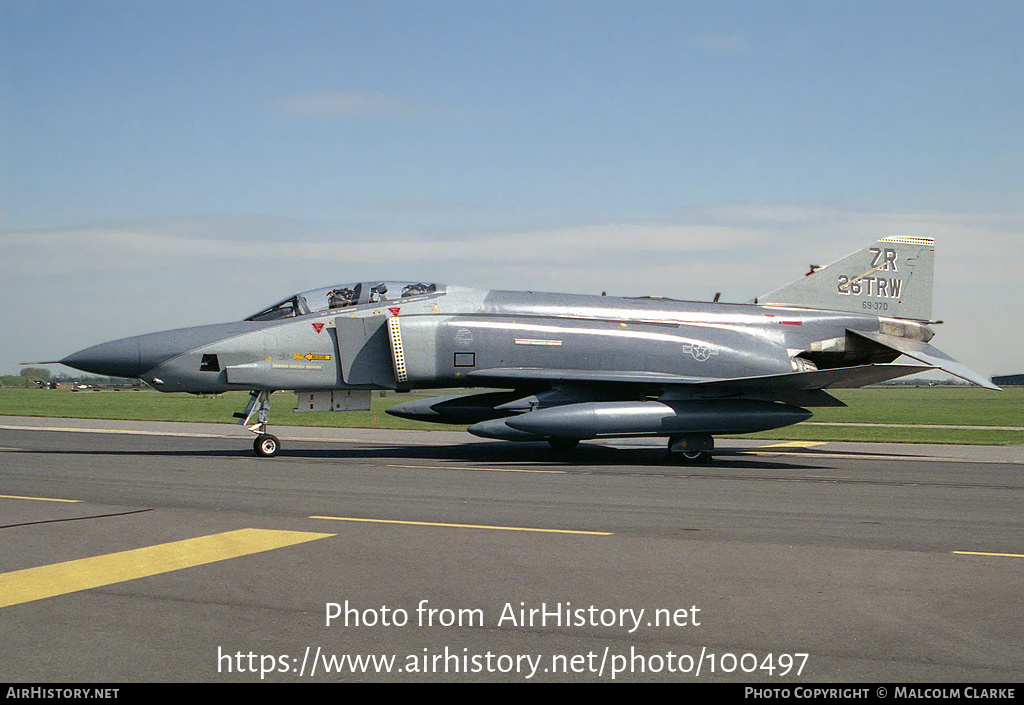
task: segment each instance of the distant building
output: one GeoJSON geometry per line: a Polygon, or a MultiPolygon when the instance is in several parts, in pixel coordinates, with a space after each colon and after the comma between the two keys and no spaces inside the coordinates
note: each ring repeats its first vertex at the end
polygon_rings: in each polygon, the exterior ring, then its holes
{"type": "Polygon", "coordinates": [[[1014,374],[1016,375],[998,376],[992,378],[993,383],[999,386],[1024,386],[1024,374],[1014,374]]]}

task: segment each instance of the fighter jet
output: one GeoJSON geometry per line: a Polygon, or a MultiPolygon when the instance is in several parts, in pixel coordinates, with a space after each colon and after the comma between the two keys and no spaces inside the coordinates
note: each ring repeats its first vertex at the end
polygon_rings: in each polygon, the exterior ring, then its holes
{"type": "Polygon", "coordinates": [[[265,458],[279,453],[280,441],[267,431],[270,393],[279,390],[296,390],[299,412],[369,409],[371,391],[483,387],[499,391],[410,401],[388,409],[396,417],[466,425],[475,436],[512,441],[546,441],[556,449],[570,449],[585,439],[640,436],[666,437],[670,457],[686,464],[711,461],[715,435],[756,432],[799,423],[812,415],[808,408],[844,405],[825,390],[858,387],[936,368],[983,387],[999,389],[931,345],[934,241],[917,237],[888,237],[744,304],[681,301],[650,297],[619,297],[473,289],[425,282],[372,281],[339,285],[298,293],[237,322],[180,329],[107,342],[69,355],[59,362],[90,373],[141,379],[160,391],[202,393],[250,390],[249,407],[237,415],[256,435],[254,451],[265,458]]]}

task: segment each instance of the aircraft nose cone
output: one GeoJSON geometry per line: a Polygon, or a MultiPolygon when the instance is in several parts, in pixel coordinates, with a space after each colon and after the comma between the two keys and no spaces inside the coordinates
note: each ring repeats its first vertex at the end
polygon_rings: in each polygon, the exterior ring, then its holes
{"type": "Polygon", "coordinates": [[[138,338],[129,338],[121,340],[113,341],[86,348],[61,359],[60,363],[85,372],[112,377],[137,378],[142,374],[140,359],[140,352],[138,338]]]}

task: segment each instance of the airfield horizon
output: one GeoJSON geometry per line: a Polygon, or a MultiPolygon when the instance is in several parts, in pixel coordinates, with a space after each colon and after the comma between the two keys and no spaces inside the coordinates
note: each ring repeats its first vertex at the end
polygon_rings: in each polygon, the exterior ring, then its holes
{"type": "MultiPolygon", "coordinates": [[[[833,391],[848,407],[811,409],[815,414],[809,421],[781,429],[735,437],[788,440],[1001,445],[1024,445],[1024,389],[1012,388],[999,392],[967,387],[915,387],[887,386],[833,391]]],[[[158,394],[154,390],[130,391],[98,390],[80,391],[0,388],[0,415],[152,421],[232,423],[232,414],[245,406],[247,392],[231,392],[215,395],[158,394]]],[[[272,399],[271,422],[278,426],[292,426],[426,430],[465,430],[465,426],[427,423],[393,417],[384,412],[389,406],[419,398],[438,396],[454,390],[428,390],[405,393],[374,393],[371,411],[332,413],[293,413],[297,399],[291,392],[277,393],[272,399]]]]}

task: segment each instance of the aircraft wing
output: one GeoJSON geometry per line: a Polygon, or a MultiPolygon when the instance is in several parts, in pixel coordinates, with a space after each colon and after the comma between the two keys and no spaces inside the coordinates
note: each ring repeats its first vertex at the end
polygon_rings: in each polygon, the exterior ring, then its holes
{"type": "Polygon", "coordinates": [[[931,365],[870,364],[852,367],[723,379],[691,377],[651,372],[524,368],[497,368],[471,372],[466,376],[482,386],[513,387],[556,383],[589,386],[612,385],[656,386],[663,391],[663,398],[683,398],[693,393],[705,393],[717,396],[747,395],[754,396],[768,396],[796,406],[846,406],[842,402],[822,390],[838,388],[856,388],[932,369],[931,365]]]}
{"type": "MultiPolygon", "coordinates": [[[[630,435],[678,435],[684,445],[700,441],[694,434],[731,433],[765,430],[801,421],[811,415],[804,407],[846,406],[824,389],[860,387],[933,368],[919,365],[868,364],[851,367],[722,379],[689,377],[648,371],[614,371],[532,368],[494,368],[469,372],[466,377],[476,384],[516,389],[507,395],[513,401],[494,406],[495,393],[458,398],[416,400],[388,409],[394,415],[432,420],[475,421],[468,431],[481,437],[523,441],[543,439],[576,439],[630,435]],[[529,388],[565,386],[572,389],[551,389],[524,396],[529,388]],[[657,401],[644,398],[656,394],[657,401]]],[[[701,444],[694,452],[708,449],[701,444]]]]}
{"type": "Polygon", "coordinates": [[[932,369],[932,366],[881,364],[871,364],[859,366],[732,379],[709,382],[704,386],[769,391],[781,391],[790,389],[807,390],[817,390],[843,388],[857,388],[932,369]]]}
{"type": "Polygon", "coordinates": [[[719,387],[768,391],[790,389],[856,388],[928,370],[939,365],[910,365],[873,364],[852,367],[726,379],[681,376],[658,372],[585,370],[534,368],[495,368],[470,372],[466,376],[482,386],[490,384],[496,386],[542,383],[639,384],[643,385],[719,387]]]}

